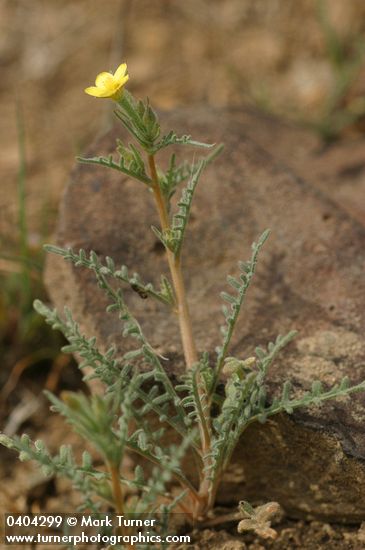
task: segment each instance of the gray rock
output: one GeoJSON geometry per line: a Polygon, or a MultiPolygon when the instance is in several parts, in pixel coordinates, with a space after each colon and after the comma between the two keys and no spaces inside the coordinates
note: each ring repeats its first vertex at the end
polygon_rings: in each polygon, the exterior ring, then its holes
{"type": "MultiPolygon", "coordinates": [[[[330,188],[320,187],[311,167],[306,180],[305,167],[318,152],[318,144],[310,134],[252,112],[212,110],[198,108],[162,115],[164,128],[192,134],[195,139],[226,143],[225,153],[206,172],[196,194],[184,255],[185,276],[198,348],[212,353],[220,340],[219,326],[223,322],[219,293],[226,288],[225,276],[236,273],[236,262],[249,256],[251,243],[268,226],[272,233],[262,253],[256,277],[237,328],[231,354],[244,358],[251,355],[256,344],[263,344],[292,329],[300,330],[297,338],[281,355],[270,372],[269,391],[274,396],[286,379],[292,379],[296,393],[309,389],[313,379],[319,379],[330,386],[347,374],[354,384],[365,378],[365,251],[365,229],[352,213],[341,208],[330,196],[330,188]]],[[[358,394],[351,398],[329,403],[319,408],[298,411],[290,417],[283,414],[262,426],[251,426],[237,451],[218,498],[220,502],[236,502],[241,499],[278,500],[291,517],[313,516],[335,521],[354,521],[365,519],[365,431],[365,395],[358,394]]],[[[124,179],[117,172],[81,164],[74,169],[62,202],[57,240],[60,245],[94,250],[102,256],[108,255],[141,274],[144,280],[157,283],[161,273],[167,273],[163,250],[149,227],[157,222],[151,197],[143,185],[124,179]]],[[[115,341],[121,351],[130,344],[122,338],[116,317],[105,313],[106,300],[95,285],[93,275],[53,256],[48,258],[46,281],[52,300],[59,309],[68,304],[87,335],[95,335],[102,349],[115,341]]],[[[183,364],[176,319],[158,304],[142,299],[131,289],[126,289],[126,297],[153,346],[169,359],[166,367],[172,376],[180,374],[183,364]]],[[[119,125],[91,146],[87,155],[109,153],[114,150],[116,137],[124,134],[119,125]]],[[[194,151],[180,149],[180,153],[192,159],[194,151]]]]}

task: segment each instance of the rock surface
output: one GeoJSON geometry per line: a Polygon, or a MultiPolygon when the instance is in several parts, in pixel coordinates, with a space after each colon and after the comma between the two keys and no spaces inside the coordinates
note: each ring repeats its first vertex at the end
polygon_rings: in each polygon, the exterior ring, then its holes
{"type": "MultiPolygon", "coordinates": [[[[219,160],[207,170],[197,191],[184,256],[185,275],[198,349],[213,352],[220,339],[219,326],[222,322],[220,291],[226,289],[225,276],[236,273],[236,260],[249,257],[251,242],[267,227],[272,228],[271,236],[262,253],[257,273],[237,329],[231,352],[242,357],[250,356],[255,345],[262,344],[293,328],[300,330],[297,338],[277,360],[270,373],[270,393],[279,392],[282,382],[290,377],[297,392],[309,389],[314,378],[330,386],[347,374],[354,384],[365,378],[365,228],[361,223],[364,182],[358,160],[355,208],[340,208],[341,198],[328,182],[341,180],[340,168],[330,164],[326,181],[316,173],[315,167],[321,157],[322,177],[333,152],[319,150],[318,143],[310,134],[255,113],[246,111],[219,111],[197,108],[163,115],[164,129],[191,133],[195,139],[225,143],[226,148],[219,160]]],[[[298,411],[290,417],[283,415],[262,426],[251,426],[235,455],[235,460],[222,486],[219,502],[236,502],[244,498],[256,500],[278,500],[291,517],[313,517],[349,522],[365,519],[365,395],[357,394],[352,399],[333,402],[319,408],[298,411]]],[[[82,165],[74,169],[62,203],[57,241],[61,245],[94,250],[102,256],[108,255],[138,272],[145,281],[157,282],[162,271],[167,274],[163,251],[149,227],[157,222],[151,198],[142,184],[128,181],[106,169],[82,165]]],[[[51,298],[59,309],[68,304],[86,334],[96,336],[102,348],[116,341],[120,349],[126,350],[128,342],[122,339],[116,317],[105,313],[105,299],[97,289],[91,273],[73,267],[58,257],[49,257],[46,278],[51,298]]],[[[131,289],[126,289],[127,299],[154,347],[169,358],[168,367],[172,375],[181,373],[182,361],[176,321],[162,306],[141,298],[131,289]]],[[[92,146],[88,154],[108,154],[115,149],[115,139],[124,132],[118,126],[92,146]]],[[[345,165],[351,167],[351,159],[344,155],[345,165]]],[[[192,157],[194,153],[186,149],[180,153],[192,157]]]]}

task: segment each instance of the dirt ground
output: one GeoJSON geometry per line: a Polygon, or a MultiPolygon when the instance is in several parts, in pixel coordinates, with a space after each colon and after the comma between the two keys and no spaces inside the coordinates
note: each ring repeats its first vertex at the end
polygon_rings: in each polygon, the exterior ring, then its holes
{"type": "MultiPolygon", "coordinates": [[[[365,6],[364,0],[300,0],[154,0],[61,0],[0,0],[0,58],[1,68],[0,95],[0,158],[2,189],[0,200],[0,248],[7,251],[16,245],[18,237],[18,203],[16,181],[19,168],[19,143],[16,119],[16,105],[21,110],[26,136],[26,157],[27,219],[30,229],[29,239],[32,246],[37,246],[49,237],[54,227],[58,203],[76,155],[97,135],[104,132],[112,123],[111,104],[85,96],[83,89],[92,83],[98,72],[115,68],[121,61],[128,61],[131,91],[138,95],[149,96],[153,105],[161,109],[171,109],[183,105],[199,104],[221,106],[249,104],[318,129],[333,122],[327,113],[346,114],[345,121],[335,136],[348,140],[353,133],[364,133],[363,117],[365,84],[364,42],[365,6]],[[334,89],[343,89],[333,105],[334,89]]],[[[364,531],[359,526],[345,527],[287,521],[281,527],[278,541],[270,544],[249,536],[233,540],[230,534],[205,534],[196,547],[233,549],[338,548],[358,550],[365,547],[364,531]]],[[[61,498],[63,511],[72,510],[76,502],[63,483],[44,483],[32,465],[18,463],[14,469],[14,456],[0,449],[0,477],[3,489],[0,495],[0,509],[10,511],[56,510],[61,498]]],[[[46,403],[39,401],[18,427],[36,437],[42,436],[56,447],[59,439],[72,441],[69,431],[48,415],[46,403]]],[[[26,389],[36,401],[44,379],[36,374],[26,389]]],[[[16,397],[6,406],[1,422],[8,422],[16,403],[16,397]]],[[[71,386],[80,384],[80,378],[71,373],[62,382],[71,386]]],[[[0,271],[9,269],[0,256],[0,271]]]]}

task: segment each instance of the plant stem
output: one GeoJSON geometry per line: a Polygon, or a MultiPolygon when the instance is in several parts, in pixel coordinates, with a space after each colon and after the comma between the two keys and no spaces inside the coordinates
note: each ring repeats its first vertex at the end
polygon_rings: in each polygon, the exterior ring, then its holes
{"type": "MultiPolygon", "coordinates": [[[[197,502],[199,501],[199,494],[189,480],[182,475],[177,472],[172,471],[172,476],[181,484],[183,489],[188,489],[190,497],[197,502]]],[[[126,447],[131,451],[136,453],[139,455],[155,464],[159,465],[159,460],[155,457],[151,456],[144,452],[136,446],[133,446],[127,443],[126,447]]]]}
{"type": "MultiPolygon", "coordinates": [[[[187,367],[189,370],[198,360],[195,342],[193,335],[191,319],[188,305],[182,273],[180,255],[176,256],[172,251],[166,248],[166,253],[176,297],[177,305],[177,311],[184,354],[187,367]]],[[[152,182],[152,188],[159,216],[162,231],[165,232],[170,229],[170,224],[165,201],[160,188],[154,155],[148,155],[149,166],[152,182]]],[[[210,504],[211,484],[208,473],[204,473],[199,489],[199,497],[195,504],[194,516],[199,516],[205,513],[210,504]]],[[[210,435],[210,417],[208,411],[202,408],[202,419],[199,426],[200,430],[202,450],[202,456],[209,455],[211,446],[210,435]]],[[[207,397],[204,390],[200,388],[199,393],[201,404],[203,404],[207,397]]],[[[205,461],[210,462],[210,457],[205,461]]]]}
{"type": "MultiPolygon", "coordinates": [[[[112,491],[114,499],[115,510],[118,515],[124,516],[124,499],[123,495],[120,481],[119,476],[119,467],[112,463],[108,461],[108,466],[111,477],[111,483],[112,491]]],[[[124,525],[117,529],[119,535],[123,535],[127,534],[124,525]]]]}
{"type": "MultiPolygon", "coordinates": [[[[176,258],[171,250],[166,249],[167,258],[177,301],[177,313],[179,321],[180,330],[185,360],[188,368],[191,368],[198,360],[198,358],[192,328],[191,318],[186,296],[185,287],[182,274],[180,258],[176,258]]],[[[164,232],[170,229],[169,219],[165,201],[160,189],[154,155],[148,155],[148,159],[152,182],[152,188],[159,216],[162,231],[164,232]]]]}

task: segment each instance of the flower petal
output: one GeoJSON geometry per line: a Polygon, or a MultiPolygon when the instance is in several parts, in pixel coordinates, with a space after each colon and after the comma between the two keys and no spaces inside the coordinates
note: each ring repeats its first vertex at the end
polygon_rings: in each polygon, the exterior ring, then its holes
{"type": "Polygon", "coordinates": [[[114,74],[114,78],[117,80],[121,80],[124,76],[127,70],[127,65],[126,63],[122,63],[116,70],[114,74]]]}
{"type": "Polygon", "coordinates": [[[103,72],[98,74],[96,78],[95,83],[97,87],[104,87],[104,88],[111,85],[114,81],[114,77],[111,73],[107,72],[103,72]]]}
{"type": "Polygon", "coordinates": [[[95,97],[105,97],[107,96],[109,92],[106,92],[104,88],[92,86],[87,88],[83,91],[88,94],[95,97]]]}
{"type": "Polygon", "coordinates": [[[129,75],[125,75],[118,83],[118,89],[120,89],[129,79],[129,75]]]}

